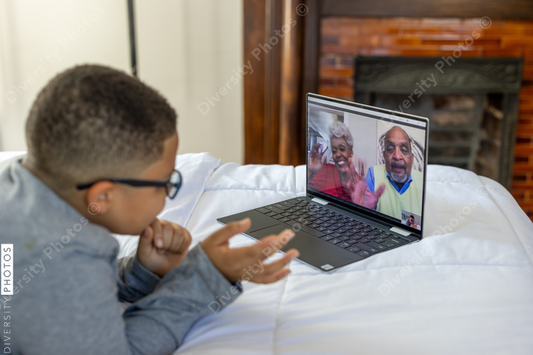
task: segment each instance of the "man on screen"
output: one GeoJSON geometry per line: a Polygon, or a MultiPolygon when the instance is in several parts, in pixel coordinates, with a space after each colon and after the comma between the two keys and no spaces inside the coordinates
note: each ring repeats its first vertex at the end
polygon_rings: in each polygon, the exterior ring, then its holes
{"type": "Polygon", "coordinates": [[[422,172],[412,169],[414,157],[409,137],[403,129],[398,126],[394,126],[385,134],[384,148],[383,153],[385,164],[374,166],[369,168],[366,178],[368,188],[372,193],[376,187],[384,183],[386,187],[377,204],[376,209],[377,211],[388,215],[394,218],[401,219],[402,211],[407,211],[420,216],[422,213],[421,209],[422,203],[422,189],[423,179],[422,172]]]}

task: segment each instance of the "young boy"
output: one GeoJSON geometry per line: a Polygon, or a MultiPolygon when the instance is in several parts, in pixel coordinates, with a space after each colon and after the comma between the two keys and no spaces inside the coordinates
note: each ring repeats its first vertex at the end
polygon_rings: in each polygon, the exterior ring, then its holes
{"type": "MultiPolygon", "coordinates": [[[[208,306],[219,295],[236,297],[243,291],[238,282],[247,267],[267,258],[263,250],[280,249],[294,234],[291,230],[269,237],[247,248],[228,249],[228,238],[249,229],[250,219],[232,223],[216,232],[189,251],[191,238],[187,230],[173,223],[157,220],[156,215],[162,210],[167,196],[173,198],[179,189],[180,175],[174,169],[178,143],[175,112],[162,96],[138,80],[118,71],[101,66],[83,65],[63,72],[50,81],[39,94],[32,107],[26,125],[28,151],[27,156],[0,164],[0,240],[2,244],[13,244],[14,294],[11,298],[3,296],[4,326],[4,347],[7,335],[11,354],[170,354],[182,344],[185,334],[194,322],[210,312],[208,306]],[[109,233],[140,235],[136,256],[117,260],[119,246],[109,233]],[[133,302],[122,314],[120,301],[133,302]]],[[[292,249],[282,258],[265,266],[264,272],[254,275],[252,282],[272,283],[291,272],[284,267],[299,254],[292,249]]]]}

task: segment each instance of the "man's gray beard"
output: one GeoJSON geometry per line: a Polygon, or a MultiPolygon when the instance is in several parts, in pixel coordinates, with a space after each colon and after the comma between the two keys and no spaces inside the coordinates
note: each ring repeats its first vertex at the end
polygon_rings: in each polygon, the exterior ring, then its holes
{"type": "Polygon", "coordinates": [[[394,182],[402,184],[406,182],[408,178],[408,176],[406,174],[401,177],[395,174],[396,173],[391,173],[391,176],[394,182]]]}

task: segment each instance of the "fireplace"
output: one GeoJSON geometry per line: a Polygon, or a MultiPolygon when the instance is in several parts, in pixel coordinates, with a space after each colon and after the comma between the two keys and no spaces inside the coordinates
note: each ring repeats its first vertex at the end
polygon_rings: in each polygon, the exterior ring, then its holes
{"type": "Polygon", "coordinates": [[[354,92],[355,101],[426,117],[430,119],[428,163],[450,165],[470,170],[498,181],[507,188],[511,189],[518,110],[519,94],[522,77],[522,58],[463,58],[456,60],[452,57],[376,57],[360,56],[355,59],[354,92]]]}
{"type": "MultiPolygon", "coordinates": [[[[503,164],[513,165],[512,195],[533,221],[533,15],[533,3],[521,1],[504,2],[492,0],[481,7],[470,2],[451,2],[443,0],[427,3],[420,1],[406,3],[398,7],[395,1],[366,2],[361,0],[344,0],[258,1],[245,2],[245,37],[244,48],[245,62],[254,60],[254,76],[245,77],[245,121],[246,163],[269,163],[300,164],[305,161],[305,156],[299,148],[305,139],[298,134],[305,123],[304,97],[307,92],[314,92],[328,96],[354,101],[354,61],[356,56],[400,56],[412,59],[419,57],[453,57],[456,61],[453,66],[468,58],[523,58],[522,79],[514,148],[514,161],[505,161],[505,152],[513,149],[501,146],[507,144],[506,139],[486,140],[484,130],[512,132],[513,122],[500,127],[507,102],[515,93],[498,91],[484,93],[482,99],[462,93],[446,94],[449,98],[421,96],[421,100],[411,106],[422,105],[425,99],[437,107],[485,107],[480,124],[486,124],[488,128],[480,130],[479,150],[493,154],[473,161],[457,163],[502,181],[507,179],[497,176],[503,164]],[[266,43],[290,16],[299,20],[283,46],[273,47],[260,62],[252,54],[258,43],[266,43]],[[483,159],[502,161],[496,168],[483,163],[483,159]],[[307,12],[303,17],[294,10],[300,2],[307,12]],[[290,47],[291,51],[281,50],[290,47]]],[[[459,148],[439,147],[447,137],[443,134],[431,137],[440,151],[430,152],[432,157],[458,154],[459,148]]],[[[461,141],[462,149],[471,152],[468,133],[457,133],[453,141],[461,141]]],[[[451,119],[445,112],[435,119],[441,123],[451,119]]],[[[449,67],[443,61],[441,70],[449,67]]],[[[384,102],[391,99],[380,97],[384,102]]]]}
{"type": "MultiPolygon", "coordinates": [[[[416,100],[405,112],[429,105],[444,109],[451,104],[456,110],[479,107],[483,108],[480,124],[488,126],[479,130],[477,151],[486,154],[475,161],[457,161],[457,155],[473,152],[470,135],[466,132],[451,134],[437,134],[437,122],[431,126],[432,137],[429,146],[430,162],[465,167],[503,183],[533,221],[533,19],[529,18],[525,21],[516,21],[510,18],[502,20],[496,12],[490,15],[485,7],[482,15],[469,17],[463,12],[455,10],[457,18],[423,17],[432,14],[430,10],[422,16],[396,17],[382,13],[373,17],[357,17],[347,11],[322,18],[320,32],[319,93],[339,98],[372,103],[398,110],[400,105],[416,89],[416,80],[409,89],[400,92],[376,91],[368,97],[355,98],[354,90],[365,89],[354,81],[355,58],[360,56],[405,57],[407,62],[414,62],[420,58],[432,58],[427,67],[439,74],[436,64],[447,74],[463,62],[470,59],[496,60],[492,64],[504,68],[494,75],[505,76],[505,67],[499,66],[498,61],[514,58],[523,60],[517,118],[503,114],[516,102],[516,92],[507,82],[507,88],[480,92],[455,92],[444,95],[436,91],[431,95],[413,96],[416,100]],[[474,32],[480,35],[469,47],[462,46],[474,32]],[[500,139],[488,140],[486,132],[500,132],[500,139]],[[493,20],[489,27],[482,22],[482,16],[490,16],[493,20]],[[446,146],[448,138],[458,143],[450,147],[446,146]],[[506,175],[513,166],[512,182],[506,175]],[[507,141],[515,129],[516,140],[507,141]],[[491,166],[487,161],[499,163],[491,166]]],[[[450,118],[447,112],[432,116],[439,123],[460,124],[460,117],[450,118]]],[[[431,118],[428,110],[423,115],[431,118]]],[[[493,78],[490,74],[487,79],[490,83],[493,78]]],[[[439,9],[448,8],[440,5],[439,9]]],[[[467,120],[466,114],[462,117],[467,120]]]]}

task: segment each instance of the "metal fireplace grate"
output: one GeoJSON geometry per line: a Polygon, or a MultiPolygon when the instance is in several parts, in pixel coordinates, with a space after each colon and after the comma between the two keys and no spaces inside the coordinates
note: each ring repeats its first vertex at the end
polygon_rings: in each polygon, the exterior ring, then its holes
{"type": "Polygon", "coordinates": [[[385,57],[358,57],[355,61],[355,101],[368,104],[427,117],[430,119],[429,163],[449,165],[464,168],[496,180],[509,189],[511,185],[517,120],[517,112],[522,69],[522,58],[463,58],[443,57],[439,58],[385,57]]]}

